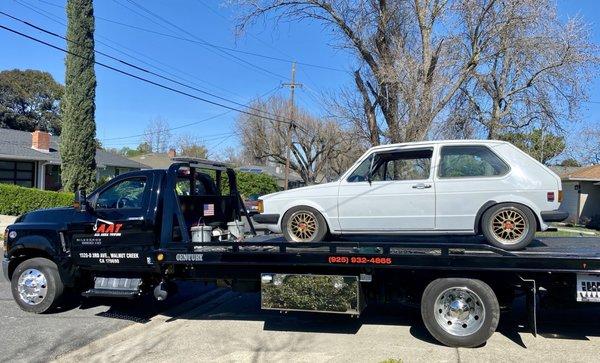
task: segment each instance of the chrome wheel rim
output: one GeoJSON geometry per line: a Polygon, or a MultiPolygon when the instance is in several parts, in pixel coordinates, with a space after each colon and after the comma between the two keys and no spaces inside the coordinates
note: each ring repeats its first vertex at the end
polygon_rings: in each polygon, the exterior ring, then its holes
{"type": "Polygon", "coordinates": [[[525,215],[520,210],[512,208],[505,208],[496,212],[492,218],[491,227],[494,236],[501,244],[516,244],[525,239],[529,231],[529,223],[525,215]]]}
{"type": "Polygon", "coordinates": [[[299,211],[293,213],[290,217],[287,224],[287,229],[291,237],[294,242],[310,242],[318,232],[318,223],[316,217],[312,212],[306,211],[299,211]]]}
{"type": "Polygon", "coordinates": [[[17,287],[19,298],[25,303],[29,305],[38,305],[45,299],[48,290],[46,277],[42,272],[33,268],[31,268],[24,271],[19,277],[17,287]]]}
{"type": "Polygon", "coordinates": [[[481,300],[477,294],[466,287],[454,287],[445,290],[437,297],[434,308],[435,320],[443,330],[455,336],[467,336],[476,333],[482,326],[485,319],[485,309],[481,300]]]}

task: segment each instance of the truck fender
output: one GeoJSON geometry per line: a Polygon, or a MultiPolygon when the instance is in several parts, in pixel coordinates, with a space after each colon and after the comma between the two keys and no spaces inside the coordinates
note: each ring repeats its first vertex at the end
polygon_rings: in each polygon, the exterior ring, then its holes
{"type": "Polygon", "coordinates": [[[24,261],[33,258],[40,257],[48,259],[56,263],[62,280],[65,285],[70,285],[73,281],[73,270],[66,258],[60,258],[61,252],[58,246],[47,238],[39,235],[30,235],[22,237],[15,241],[13,247],[6,253],[10,257],[9,268],[9,277],[12,278],[12,274],[18,265],[24,261]]]}

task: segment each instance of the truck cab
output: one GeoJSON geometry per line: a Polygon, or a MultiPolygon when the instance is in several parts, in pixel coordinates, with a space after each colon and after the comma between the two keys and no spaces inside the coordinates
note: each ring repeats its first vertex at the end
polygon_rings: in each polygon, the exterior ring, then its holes
{"type": "Polygon", "coordinates": [[[155,251],[173,246],[190,246],[196,235],[192,230],[199,229],[209,232],[209,238],[221,241],[234,241],[243,236],[242,225],[246,222],[253,233],[252,220],[241,221],[245,208],[238,192],[234,171],[223,163],[200,159],[178,158],[167,170],[144,170],[122,174],[99,187],[87,196],[79,191],[74,206],[33,211],[18,217],[14,224],[7,228],[4,235],[4,257],[2,263],[3,276],[11,281],[14,298],[23,310],[40,313],[53,308],[66,288],[81,288],[87,296],[119,294],[133,296],[161,284],[160,269],[157,264],[155,251]]]}

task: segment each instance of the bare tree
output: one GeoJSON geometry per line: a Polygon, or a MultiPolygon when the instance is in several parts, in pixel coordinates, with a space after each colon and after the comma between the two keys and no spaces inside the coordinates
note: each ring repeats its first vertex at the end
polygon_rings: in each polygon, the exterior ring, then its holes
{"type": "Polygon", "coordinates": [[[399,1],[377,0],[229,0],[245,10],[238,23],[238,29],[243,30],[258,19],[273,14],[278,21],[310,19],[321,23],[335,31],[341,46],[348,49],[357,56],[359,67],[353,75],[361,107],[365,115],[364,120],[371,144],[376,145],[383,136],[393,142],[421,140],[425,137],[434,119],[447,105],[478,63],[481,50],[485,45],[490,28],[484,25],[495,0],[413,0],[399,1]],[[387,124],[385,132],[381,135],[376,119],[379,111],[387,124]]]}
{"type": "MultiPolygon", "coordinates": [[[[296,125],[292,134],[292,141],[290,169],[299,174],[306,184],[318,183],[330,177],[330,169],[333,160],[349,152],[356,144],[348,141],[353,135],[342,130],[337,122],[326,120],[318,120],[303,110],[295,109],[295,121],[296,125]]],[[[288,124],[269,120],[249,115],[240,115],[236,126],[239,131],[240,139],[246,153],[254,160],[282,165],[286,165],[286,135],[288,128],[288,124]]],[[[283,121],[289,113],[289,103],[285,99],[278,97],[273,97],[266,101],[256,101],[251,107],[264,110],[272,115],[278,115],[283,121]]]]}
{"type": "Polygon", "coordinates": [[[177,151],[180,155],[199,158],[207,158],[208,152],[206,146],[195,137],[189,134],[182,134],[177,137],[176,142],[177,151]]]}
{"type": "Polygon", "coordinates": [[[576,137],[577,143],[571,146],[568,153],[571,157],[578,161],[583,165],[596,164],[600,164],[600,130],[597,125],[596,127],[588,127],[582,128],[576,137]]]}
{"type": "Polygon", "coordinates": [[[497,0],[482,25],[496,30],[489,37],[487,46],[481,50],[481,56],[472,78],[461,86],[461,95],[468,103],[459,105],[458,113],[467,113],[485,129],[488,138],[497,138],[501,133],[537,124],[559,128],[563,121],[575,118],[581,101],[586,99],[586,86],[590,80],[591,68],[598,64],[597,48],[589,39],[589,27],[579,19],[571,19],[564,23],[559,20],[556,11],[556,4],[550,0],[497,0]]]}
{"type": "Polygon", "coordinates": [[[164,119],[160,117],[156,117],[149,122],[144,132],[143,141],[149,145],[151,152],[160,153],[166,152],[170,145],[171,139],[171,134],[168,122],[164,119]]]}

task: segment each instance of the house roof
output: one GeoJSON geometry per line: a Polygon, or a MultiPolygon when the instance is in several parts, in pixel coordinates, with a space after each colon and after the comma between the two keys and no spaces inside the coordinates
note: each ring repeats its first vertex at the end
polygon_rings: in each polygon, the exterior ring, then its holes
{"type": "Polygon", "coordinates": [[[595,182],[600,181],[600,165],[590,165],[592,166],[579,167],[566,170],[562,173],[558,173],[562,180],[583,181],[593,181],[595,182]]]}
{"type": "MultiPolygon", "coordinates": [[[[61,164],[59,148],[59,137],[55,136],[50,136],[50,147],[49,151],[41,151],[32,148],[32,136],[31,132],[9,129],[0,128],[0,159],[44,161],[56,164],[61,164]]],[[[99,149],[97,149],[95,158],[98,167],[104,167],[108,166],[134,168],[143,168],[144,166],[138,163],[116,154],[99,149]]]]}

